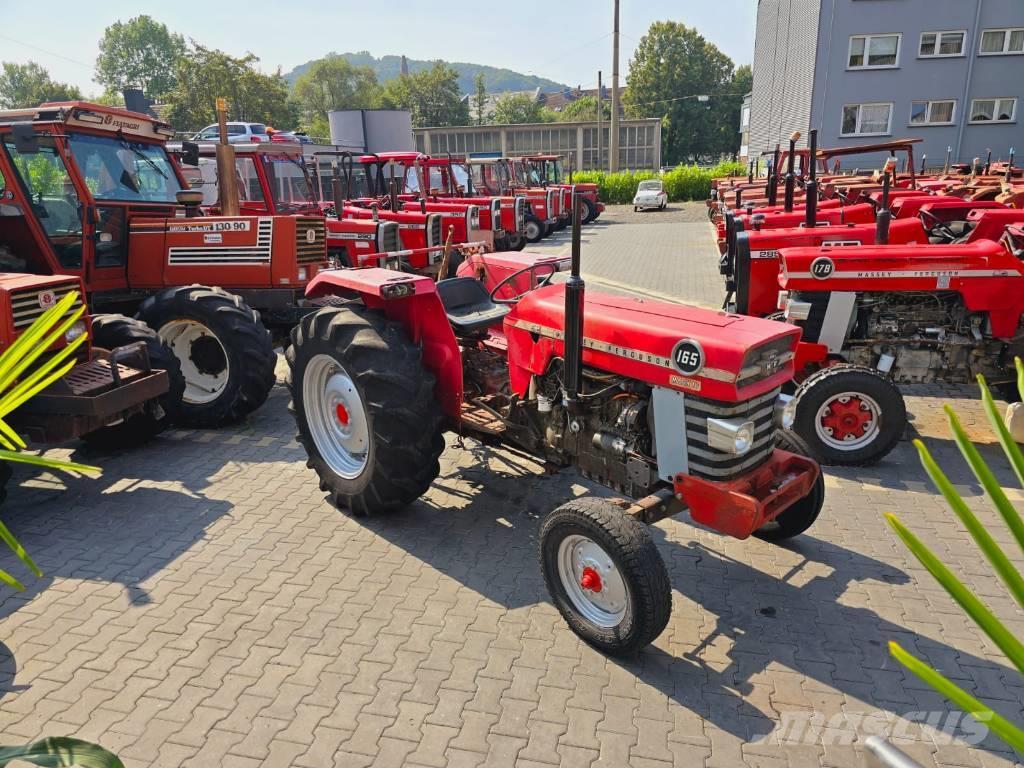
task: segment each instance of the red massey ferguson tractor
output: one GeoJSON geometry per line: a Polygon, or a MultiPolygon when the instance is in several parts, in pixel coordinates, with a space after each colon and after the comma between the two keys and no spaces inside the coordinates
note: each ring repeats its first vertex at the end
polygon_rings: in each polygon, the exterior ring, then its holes
{"type": "Polygon", "coordinates": [[[562,211],[570,211],[573,189],[575,189],[581,210],[582,220],[585,225],[596,219],[606,210],[604,205],[599,199],[597,183],[574,183],[571,157],[568,175],[564,174],[561,156],[550,154],[526,155],[523,159],[528,162],[532,177],[543,186],[553,186],[562,190],[562,211]]]}
{"type": "Polygon", "coordinates": [[[897,384],[940,381],[955,383],[969,382],[980,372],[1000,391],[1017,400],[1014,357],[1024,355],[1024,229],[1009,225],[1000,241],[981,239],[960,244],[793,248],[781,250],[780,300],[786,319],[802,328],[802,340],[798,348],[795,431],[806,441],[813,455],[828,463],[854,465],[871,463],[885,456],[896,445],[906,427],[906,408],[897,384]]]}
{"type": "MultiPolygon", "coordinates": [[[[777,429],[787,427],[791,410],[779,390],[790,378],[798,330],[783,324],[648,300],[587,293],[579,276],[579,227],[576,223],[569,280],[559,285],[551,280],[558,263],[513,253],[496,254],[489,288],[473,274],[440,281],[376,268],[322,271],[308,287],[309,297],[356,294],[360,301],[317,311],[296,327],[288,356],[294,414],[310,463],[333,502],[357,515],[386,512],[407,505],[426,492],[438,473],[445,428],[526,453],[551,467],[575,467],[585,476],[638,500],[632,502],[590,497],[573,500],[550,513],[540,533],[540,561],[553,601],[571,628],[586,641],[609,653],[632,653],[656,638],[670,618],[671,592],[666,569],[644,525],[688,509],[694,520],[739,539],[755,533],[775,540],[797,535],[813,523],[823,504],[824,485],[816,462],[777,446],[777,429]]],[[[484,255],[466,269],[485,268],[492,256],[484,255]]]]}
{"type": "Polygon", "coordinates": [[[35,109],[0,112],[0,171],[7,180],[6,199],[34,212],[12,236],[30,273],[73,275],[83,280],[91,308],[133,312],[160,335],[179,361],[186,385],[179,418],[190,425],[211,426],[240,419],[263,403],[273,385],[276,359],[269,330],[289,330],[303,311],[303,287],[326,262],[323,216],[269,215],[202,216],[200,190],[190,190],[165,148],[171,128],[147,116],[83,102],[46,104],[35,109]]]}

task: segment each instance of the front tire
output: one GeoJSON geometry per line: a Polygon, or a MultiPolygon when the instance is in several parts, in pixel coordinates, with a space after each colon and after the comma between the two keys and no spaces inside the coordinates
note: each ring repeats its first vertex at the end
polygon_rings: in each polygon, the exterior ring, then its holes
{"type": "Polygon", "coordinates": [[[825,464],[859,466],[875,463],[888,454],[902,437],[907,423],[905,402],[899,390],[892,381],[874,369],[848,364],[839,364],[817,371],[802,382],[796,391],[796,416],[793,430],[806,442],[812,457],[825,464]]]}
{"type": "Polygon", "coordinates": [[[332,503],[357,515],[388,512],[406,506],[426,492],[440,471],[438,459],[444,448],[441,410],[434,397],[434,377],[423,365],[419,346],[411,343],[400,323],[388,320],[383,314],[355,304],[345,308],[325,308],[305,317],[292,333],[292,343],[287,352],[293,416],[308,457],[307,465],[319,475],[321,490],[329,492],[332,503]]]}
{"type": "Polygon", "coordinates": [[[180,411],[185,384],[177,359],[152,328],[139,320],[116,314],[103,314],[91,316],[91,335],[94,346],[110,351],[116,348],[141,341],[145,343],[151,367],[166,371],[169,379],[169,388],[167,393],[145,404],[144,410],[124,419],[119,423],[104,427],[81,436],[83,440],[95,446],[105,449],[132,447],[145,443],[170,426],[180,411]]]}
{"type": "Polygon", "coordinates": [[[185,382],[185,391],[178,421],[189,426],[210,428],[237,421],[257,409],[267,398],[275,382],[276,357],[269,332],[263,325],[258,314],[237,296],[219,288],[192,285],[168,289],[147,299],[140,307],[137,317],[153,328],[178,359],[185,382]]]}
{"type": "Polygon", "coordinates": [[[508,235],[509,243],[509,250],[516,251],[520,251],[524,250],[527,244],[527,240],[524,235],[516,233],[508,235]]]}
{"type": "Polygon", "coordinates": [[[579,203],[581,219],[581,224],[587,224],[593,221],[598,216],[595,204],[587,198],[579,198],[579,203]]]}
{"type": "Polygon", "coordinates": [[[545,520],[540,531],[540,559],[546,585],[555,605],[571,629],[585,641],[603,652],[613,655],[633,655],[655,639],[666,628],[671,612],[671,587],[665,565],[645,526],[611,502],[603,498],[583,497],[556,508],[545,520]]]}
{"type": "Polygon", "coordinates": [[[525,220],[525,235],[526,241],[532,244],[540,241],[545,235],[546,227],[542,221],[532,214],[527,214],[525,220]]]}
{"type": "MultiPolygon", "coordinates": [[[[823,473],[819,472],[818,476],[809,494],[796,502],[786,509],[772,521],[761,528],[755,533],[757,537],[770,542],[787,540],[801,534],[811,527],[818,517],[824,503],[825,491],[823,473]]],[[[777,434],[777,447],[788,452],[807,457],[811,456],[810,448],[805,441],[793,432],[780,430],[777,434]]]]}

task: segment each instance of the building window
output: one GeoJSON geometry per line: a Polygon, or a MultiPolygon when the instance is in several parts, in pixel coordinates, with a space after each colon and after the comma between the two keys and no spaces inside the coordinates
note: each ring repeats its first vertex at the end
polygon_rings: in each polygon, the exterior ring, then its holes
{"type": "Polygon", "coordinates": [[[964,55],[964,46],[966,31],[945,31],[943,32],[925,32],[920,36],[919,57],[951,57],[964,55]]]}
{"type": "Polygon", "coordinates": [[[897,67],[898,62],[898,56],[901,34],[888,34],[886,35],[871,35],[851,36],[850,41],[848,63],[848,69],[885,68],[897,67]]]}
{"type": "Polygon", "coordinates": [[[1008,28],[1006,29],[991,29],[983,30],[981,40],[980,55],[991,55],[1020,54],[1024,53],[1024,28],[1008,28]]]}
{"type": "Polygon", "coordinates": [[[841,136],[873,136],[886,135],[890,133],[891,119],[893,103],[871,103],[846,105],[843,107],[841,131],[841,136]]]}
{"type": "Polygon", "coordinates": [[[910,120],[910,125],[950,125],[954,123],[956,100],[938,100],[936,101],[912,101],[910,120]]]}
{"type": "Polygon", "coordinates": [[[991,99],[976,99],[972,101],[970,115],[970,123],[987,123],[991,122],[1004,123],[1015,121],[1016,98],[993,98],[991,99]]]}

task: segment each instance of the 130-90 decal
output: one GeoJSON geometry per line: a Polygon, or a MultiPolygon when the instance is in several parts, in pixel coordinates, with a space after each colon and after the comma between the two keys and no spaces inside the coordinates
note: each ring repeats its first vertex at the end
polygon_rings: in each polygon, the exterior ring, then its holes
{"type": "Polygon", "coordinates": [[[248,232],[251,228],[251,224],[250,220],[238,220],[234,221],[218,221],[202,223],[194,223],[182,224],[172,223],[168,225],[168,232],[248,232]]]}

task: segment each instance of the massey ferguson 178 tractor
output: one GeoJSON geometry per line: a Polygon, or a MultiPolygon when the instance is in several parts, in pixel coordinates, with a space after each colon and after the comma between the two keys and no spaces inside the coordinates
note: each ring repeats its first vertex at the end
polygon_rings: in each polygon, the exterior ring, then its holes
{"type": "Polygon", "coordinates": [[[327,266],[323,216],[239,215],[237,195],[224,191],[237,180],[222,181],[221,216],[202,215],[202,192],[189,189],[164,145],[172,130],[167,125],[148,116],[84,102],[64,102],[31,109],[0,112],[0,171],[7,180],[5,197],[34,212],[11,237],[30,273],[73,275],[83,280],[91,308],[133,312],[159,334],[178,359],[186,384],[179,419],[191,425],[213,426],[242,418],[264,402],[274,382],[275,355],[268,328],[289,330],[303,311],[303,287],[319,268],[327,266]]]}
{"type": "Polygon", "coordinates": [[[562,210],[566,211],[570,210],[572,193],[575,188],[581,209],[584,224],[589,223],[599,217],[605,210],[605,205],[599,201],[597,183],[573,183],[573,172],[571,158],[567,180],[564,176],[561,155],[541,154],[539,155],[528,155],[522,158],[528,162],[534,179],[543,186],[555,186],[563,191],[562,210]]]}
{"type": "MultiPolygon", "coordinates": [[[[585,476],[637,500],[632,502],[586,497],[568,502],[549,514],[540,532],[540,561],[553,601],[573,631],[604,652],[633,653],[657,637],[670,619],[671,592],[667,571],[644,525],[687,509],[695,520],[730,536],[781,539],[797,535],[812,525],[823,504],[824,485],[816,462],[777,445],[778,430],[788,427],[791,407],[779,388],[792,377],[792,358],[799,333],[795,327],[656,301],[585,292],[580,275],[580,226],[576,218],[570,276],[565,283],[550,280],[558,264],[515,253],[497,253],[489,290],[474,274],[434,282],[425,277],[375,269],[322,271],[308,286],[309,298],[356,294],[361,301],[322,309],[301,320],[287,354],[294,413],[309,463],[333,502],[357,515],[386,512],[407,505],[425,493],[438,474],[445,429],[529,454],[550,467],[575,467],[585,476]]],[[[478,255],[468,270],[486,269],[490,255],[478,255]]]]}
{"type": "Polygon", "coordinates": [[[897,384],[938,381],[964,383],[981,373],[998,389],[1010,395],[1015,388],[1014,356],[1024,356],[1022,317],[1024,309],[1024,230],[1010,225],[1000,241],[982,239],[962,244],[924,245],[880,245],[783,249],[780,300],[786,319],[804,330],[796,360],[797,379],[795,431],[808,442],[812,454],[828,464],[865,465],[886,455],[900,439],[906,424],[906,408],[897,384]]]}

